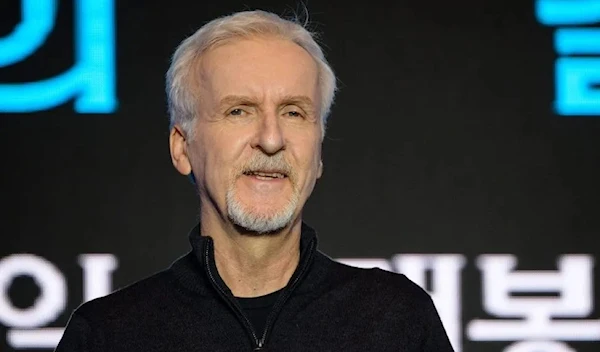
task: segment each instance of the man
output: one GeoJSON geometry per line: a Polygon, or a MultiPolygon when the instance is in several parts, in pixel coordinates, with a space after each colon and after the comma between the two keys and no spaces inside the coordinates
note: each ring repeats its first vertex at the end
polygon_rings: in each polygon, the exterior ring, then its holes
{"type": "Polygon", "coordinates": [[[282,351],[415,351],[442,352],[453,351],[430,297],[404,276],[375,269],[369,270],[354,268],[335,262],[317,250],[315,231],[302,222],[302,209],[322,173],[321,150],[326,120],[335,92],[335,78],[319,46],[301,25],[261,11],[239,13],[212,21],[184,41],[175,52],[167,77],[167,90],[171,117],[170,148],[173,164],[180,173],[191,176],[200,198],[200,224],[190,232],[191,252],[178,260],[168,269],[105,297],[84,304],[74,312],[57,351],[244,351],[259,350],[282,351]]]}

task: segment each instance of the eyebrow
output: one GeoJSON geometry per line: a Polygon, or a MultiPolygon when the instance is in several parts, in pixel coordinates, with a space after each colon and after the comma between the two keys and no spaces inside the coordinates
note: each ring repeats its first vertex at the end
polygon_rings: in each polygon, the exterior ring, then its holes
{"type": "Polygon", "coordinates": [[[224,107],[226,106],[238,104],[255,105],[257,104],[257,100],[252,98],[248,96],[232,95],[227,95],[219,101],[219,107],[224,107]]]}
{"type": "MultiPolygon", "coordinates": [[[[223,108],[227,106],[239,104],[246,105],[259,105],[258,99],[254,98],[250,96],[238,95],[227,95],[219,101],[219,107],[223,108]]],[[[305,108],[313,108],[314,104],[312,99],[307,96],[301,95],[285,95],[280,100],[280,104],[286,105],[293,104],[298,105],[305,108]]]]}
{"type": "Polygon", "coordinates": [[[285,104],[293,104],[302,106],[308,108],[312,108],[314,105],[313,101],[308,96],[298,95],[300,96],[291,95],[287,95],[289,96],[285,96],[280,100],[285,104]]]}

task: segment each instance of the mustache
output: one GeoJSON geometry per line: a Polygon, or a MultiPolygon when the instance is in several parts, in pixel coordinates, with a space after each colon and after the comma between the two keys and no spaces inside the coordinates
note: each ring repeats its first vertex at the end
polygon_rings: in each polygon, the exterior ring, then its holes
{"type": "Polygon", "coordinates": [[[239,174],[243,174],[251,172],[274,172],[282,174],[289,177],[293,177],[294,173],[293,169],[289,162],[285,159],[284,155],[280,153],[271,156],[261,153],[255,154],[242,165],[239,171],[239,174]]]}

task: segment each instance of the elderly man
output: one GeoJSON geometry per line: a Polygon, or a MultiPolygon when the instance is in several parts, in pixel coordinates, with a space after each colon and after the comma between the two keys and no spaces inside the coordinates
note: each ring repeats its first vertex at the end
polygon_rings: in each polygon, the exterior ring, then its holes
{"type": "Polygon", "coordinates": [[[376,269],[368,270],[349,267],[336,262],[317,250],[316,232],[302,222],[302,209],[322,173],[321,148],[326,121],[336,88],[335,77],[320,48],[308,31],[299,24],[262,11],[250,11],[213,20],[184,41],[175,52],[167,78],[171,125],[169,143],[173,164],[180,173],[191,177],[200,197],[200,222],[189,234],[192,250],[166,270],[102,298],[84,304],[74,312],[57,351],[246,351],[259,350],[282,351],[417,351],[444,352],[452,349],[430,297],[404,276],[376,269]]]}

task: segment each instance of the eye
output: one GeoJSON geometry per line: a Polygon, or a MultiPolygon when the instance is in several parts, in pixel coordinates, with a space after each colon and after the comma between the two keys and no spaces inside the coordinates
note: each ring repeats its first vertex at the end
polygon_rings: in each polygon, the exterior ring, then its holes
{"type": "Polygon", "coordinates": [[[294,118],[299,118],[303,117],[303,115],[300,111],[294,110],[289,110],[291,111],[286,111],[285,114],[286,116],[294,118]]]}
{"type": "Polygon", "coordinates": [[[236,116],[242,116],[246,113],[245,112],[244,110],[240,108],[238,108],[231,110],[229,113],[229,115],[236,116]]]}

